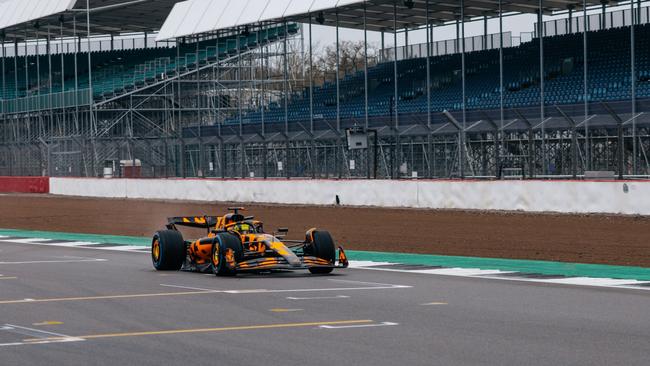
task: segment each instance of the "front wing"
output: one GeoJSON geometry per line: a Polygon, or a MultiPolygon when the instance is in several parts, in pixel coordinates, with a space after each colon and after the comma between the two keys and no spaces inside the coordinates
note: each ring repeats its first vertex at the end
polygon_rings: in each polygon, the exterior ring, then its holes
{"type": "Polygon", "coordinates": [[[321,258],[310,256],[299,256],[300,260],[300,264],[296,265],[292,265],[284,257],[264,257],[246,260],[236,263],[235,267],[237,271],[252,271],[281,269],[288,270],[292,270],[307,269],[316,267],[325,268],[347,268],[349,264],[345,253],[343,249],[339,247],[338,254],[338,260],[333,263],[321,258]]]}

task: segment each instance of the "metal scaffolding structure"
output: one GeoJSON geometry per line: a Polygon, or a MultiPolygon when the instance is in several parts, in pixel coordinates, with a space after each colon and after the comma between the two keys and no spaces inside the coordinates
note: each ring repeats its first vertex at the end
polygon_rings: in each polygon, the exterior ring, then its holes
{"type": "MultiPolygon", "coordinates": [[[[104,76],[93,72],[94,39],[110,40],[110,50],[116,49],[114,37],[92,29],[92,9],[87,1],[85,14],[77,12],[21,25],[25,32],[1,32],[2,87],[14,82],[17,97],[0,100],[0,175],[101,176],[107,175],[132,177],[305,178],[573,178],[590,175],[592,171],[613,172],[618,178],[650,177],[650,116],[650,101],[637,99],[635,26],[641,19],[641,2],[630,1],[630,59],[631,101],[590,102],[588,60],[589,22],[587,0],[565,6],[570,15],[575,8],[583,11],[584,102],[578,105],[546,105],[543,76],[540,80],[540,106],[514,109],[504,106],[503,18],[513,14],[502,3],[477,19],[465,11],[473,1],[461,0],[444,21],[436,17],[442,10],[433,0],[387,1],[356,3],[364,35],[364,115],[360,118],[342,118],[339,55],[341,18],[338,8],[331,9],[331,14],[309,13],[305,16],[251,25],[243,25],[180,38],[156,47],[175,47],[179,59],[181,48],[196,47],[195,62],[188,68],[177,62],[173,72],[156,73],[162,65],[150,64],[140,72],[157,74],[128,89],[99,96],[93,92],[93,84],[104,76]],[[431,107],[432,89],[429,61],[426,66],[427,113],[399,114],[400,93],[397,51],[392,59],[394,92],[390,115],[379,117],[369,115],[368,33],[370,21],[369,6],[391,4],[392,14],[385,14],[392,22],[382,21],[381,32],[392,33],[395,46],[398,34],[422,28],[427,34],[426,59],[433,57],[433,35],[438,26],[456,22],[462,62],[459,66],[463,89],[461,108],[435,112],[431,107]],[[465,24],[471,21],[486,21],[489,16],[498,18],[500,109],[478,110],[467,108],[466,79],[465,24]],[[336,33],[336,119],[314,116],[314,52],[312,32],[314,22],[333,26],[336,33]],[[242,48],[240,35],[260,34],[271,28],[284,29],[284,37],[242,48]],[[74,88],[51,94],[53,80],[66,84],[64,57],[67,53],[74,55],[74,88]],[[349,149],[345,132],[351,128],[371,136],[367,149],[349,149]],[[290,121],[290,103],[299,98],[308,98],[309,117],[303,121],[290,121]],[[200,56],[233,35],[236,40],[236,51],[214,57],[200,56]],[[424,25],[411,26],[401,18],[412,11],[414,2],[424,25]],[[284,121],[268,120],[269,105],[283,108],[284,121]],[[18,98],[20,60],[24,65],[24,86],[29,95],[18,98]],[[246,111],[260,111],[261,123],[246,121],[246,111]],[[10,62],[15,74],[7,81],[5,70],[10,62]],[[298,22],[303,24],[293,33],[288,30],[298,22]],[[34,71],[38,79],[35,85],[29,85],[34,71]],[[44,83],[40,78],[45,67],[48,77],[44,83]],[[304,73],[291,69],[302,64],[304,73]],[[52,67],[58,56],[59,71],[52,67]]],[[[544,16],[557,7],[541,0],[537,3],[539,50],[538,75],[544,75],[544,16]]],[[[143,37],[146,49],[149,38],[146,31],[143,37]]]]}

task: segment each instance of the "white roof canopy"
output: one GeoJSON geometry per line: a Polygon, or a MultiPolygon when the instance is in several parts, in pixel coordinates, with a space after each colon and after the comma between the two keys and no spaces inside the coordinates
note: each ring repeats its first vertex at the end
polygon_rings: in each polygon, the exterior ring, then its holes
{"type": "MultiPolygon", "coordinates": [[[[76,16],[77,24],[77,34],[86,34],[86,0],[0,0],[0,28],[5,34],[8,39],[41,38],[47,36],[48,30],[54,35],[60,35],[62,30],[65,36],[73,36],[73,17],[76,16]]],[[[96,35],[115,34],[127,32],[134,32],[155,31],[159,29],[178,0],[90,0],[90,23],[91,33],[96,35]]]]}
{"type": "Polygon", "coordinates": [[[0,29],[5,29],[10,27],[46,17],[67,11],[73,8],[77,0],[9,0],[0,3],[0,29]]]}
{"type": "MultiPolygon", "coordinates": [[[[364,28],[364,7],[366,18],[366,28],[371,31],[389,31],[420,27],[426,24],[426,9],[429,8],[429,20],[436,24],[460,19],[460,0],[188,0],[175,5],[162,27],[158,40],[163,40],[182,37],[220,30],[230,29],[241,26],[285,21],[308,22],[310,17],[318,24],[360,29],[364,28]],[[397,19],[395,28],[395,14],[397,19]]],[[[499,0],[464,0],[464,14],[466,19],[484,16],[493,17],[498,15],[499,0]]],[[[539,9],[539,0],[504,0],[501,7],[505,13],[537,13],[539,9]]],[[[572,8],[577,10],[582,8],[583,0],[543,0],[543,9],[545,13],[572,8]]],[[[600,0],[587,0],[587,6],[602,4],[600,0]]],[[[614,5],[618,1],[610,1],[614,5]]]]}
{"type": "Polygon", "coordinates": [[[264,22],[278,21],[296,16],[339,7],[351,4],[362,4],[365,0],[189,0],[176,4],[169,16],[163,25],[157,39],[159,41],[241,26],[264,22]],[[202,19],[204,15],[211,21],[202,19]]]}

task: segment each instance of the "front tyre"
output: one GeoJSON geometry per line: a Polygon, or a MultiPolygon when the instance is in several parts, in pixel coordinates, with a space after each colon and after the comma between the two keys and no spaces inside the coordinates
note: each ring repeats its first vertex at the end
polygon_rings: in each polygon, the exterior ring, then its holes
{"type": "MultiPolygon", "coordinates": [[[[334,241],[328,231],[318,231],[314,230],[310,238],[311,242],[307,246],[309,254],[328,261],[334,266],[336,255],[336,249],[334,241]]],[[[328,274],[333,271],[333,267],[312,267],[308,270],[313,274],[328,274]]]]}
{"type": "Polygon", "coordinates": [[[154,268],[160,271],[176,271],[180,270],[186,258],[187,253],[185,243],[181,233],[173,230],[163,230],[155,233],[152,240],[151,255],[154,268]]]}
{"type": "Polygon", "coordinates": [[[240,239],[234,235],[229,233],[219,233],[215,238],[212,245],[211,266],[214,274],[218,276],[236,276],[236,266],[243,256],[243,247],[240,239]]]}

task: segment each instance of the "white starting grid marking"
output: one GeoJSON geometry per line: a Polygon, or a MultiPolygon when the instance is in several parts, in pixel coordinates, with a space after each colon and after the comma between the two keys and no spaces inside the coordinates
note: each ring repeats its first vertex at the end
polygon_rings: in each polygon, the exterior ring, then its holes
{"type": "Polygon", "coordinates": [[[350,325],[344,325],[340,326],[332,325],[322,325],[318,326],[318,328],[325,329],[341,329],[360,328],[377,327],[390,326],[394,326],[399,325],[399,323],[391,322],[383,322],[379,323],[370,324],[350,325]]]}
{"type": "Polygon", "coordinates": [[[0,343],[0,347],[18,346],[57,343],[79,342],[84,340],[84,339],[47,331],[31,328],[9,324],[0,327],[0,331],[18,335],[22,337],[26,336],[31,338],[28,340],[24,339],[14,342],[0,343]]]}

